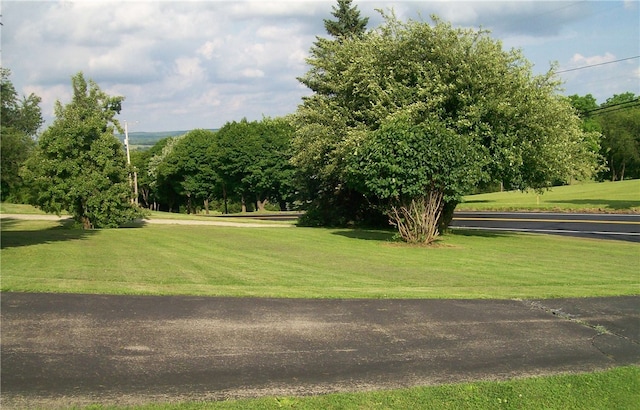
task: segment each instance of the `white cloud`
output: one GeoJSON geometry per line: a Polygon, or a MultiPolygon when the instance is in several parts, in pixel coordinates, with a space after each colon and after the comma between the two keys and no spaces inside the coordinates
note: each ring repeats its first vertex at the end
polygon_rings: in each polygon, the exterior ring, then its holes
{"type": "MultiPolygon", "coordinates": [[[[326,36],[322,20],[330,17],[335,0],[301,1],[120,1],[116,0],[27,2],[8,0],[2,2],[2,65],[12,70],[12,80],[18,91],[26,94],[33,92],[43,98],[43,113],[51,120],[53,102],[58,99],[66,102],[70,96],[70,77],[79,71],[96,81],[104,90],[126,97],[121,117],[139,121],[136,128],[141,131],[220,127],[228,120],[281,115],[293,112],[303,96],[310,92],[295,79],[306,71],[305,59],[316,36],[326,36]]],[[[626,8],[637,10],[637,2],[448,1],[437,2],[354,0],[362,16],[370,18],[370,29],[382,21],[375,9],[393,10],[400,19],[428,19],[433,12],[456,25],[488,28],[509,47],[522,47],[525,55],[544,71],[550,61],[558,60],[564,69],[637,54],[638,22],[626,8]]],[[[638,94],[637,61],[624,65],[607,65],[596,75],[584,70],[567,75],[567,89],[584,95],[596,87],[601,95],[625,87],[638,94]],[[598,78],[608,78],[602,84],[598,78]]]]}
{"type": "Polygon", "coordinates": [[[265,74],[262,70],[253,68],[245,68],[247,69],[243,69],[241,73],[243,77],[250,78],[261,78],[265,76],[265,74]]]}
{"type": "Polygon", "coordinates": [[[63,84],[52,86],[29,85],[24,87],[22,91],[25,95],[29,95],[32,93],[40,97],[42,101],[41,108],[43,116],[50,117],[54,117],[54,106],[56,101],[60,101],[63,105],[67,103],[71,100],[72,95],[72,91],[69,80],[68,84],[63,84]]]}
{"type": "Polygon", "coordinates": [[[591,56],[584,56],[578,53],[574,54],[570,62],[578,67],[583,66],[600,64],[614,61],[616,58],[616,56],[609,52],[608,52],[601,56],[597,55],[591,56]]]}
{"type": "Polygon", "coordinates": [[[207,60],[211,60],[222,47],[223,45],[223,40],[219,39],[210,40],[206,41],[201,47],[197,49],[197,53],[201,55],[207,59],[207,60]]]}

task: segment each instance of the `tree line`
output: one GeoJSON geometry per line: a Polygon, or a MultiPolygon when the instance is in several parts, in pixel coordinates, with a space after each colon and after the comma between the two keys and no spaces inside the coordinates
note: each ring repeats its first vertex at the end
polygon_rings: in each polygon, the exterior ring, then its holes
{"type": "Polygon", "coordinates": [[[620,93],[609,98],[603,103],[598,105],[595,98],[590,94],[584,96],[572,95],[569,99],[583,121],[583,129],[587,131],[594,131],[601,135],[600,142],[601,148],[600,152],[607,165],[601,169],[597,179],[603,180],[608,179],[612,181],[640,178],[640,97],[631,92],[620,93]]]}
{"type": "Polygon", "coordinates": [[[188,213],[194,213],[200,210],[208,212],[211,208],[224,213],[243,211],[264,210],[269,203],[281,210],[292,209],[295,196],[295,168],[289,163],[292,128],[285,118],[265,118],[260,121],[250,121],[245,120],[229,122],[216,132],[208,130],[193,130],[180,137],[163,139],[148,151],[134,151],[132,161],[138,175],[139,201],[144,207],[172,212],[182,210],[188,213]]]}
{"type": "MultiPolygon", "coordinates": [[[[30,127],[17,128],[23,144],[30,144],[28,157],[12,159],[14,173],[5,180],[4,128],[6,115],[33,111],[37,96],[28,97],[5,108],[5,90],[10,84],[3,70],[3,186],[3,199],[22,192],[24,199],[48,212],[69,211],[85,228],[114,226],[140,215],[141,207],[175,212],[217,209],[223,212],[259,210],[270,204],[278,209],[305,209],[301,223],[308,225],[394,225],[405,241],[429,244],[446,228],[461,197],[480,186],[499,184],[507,189],[544,189],[554,185],[611,174],[613,180],[638,175],[637,98],[629,93],[610,99],[600,108],[591,97],[562,97],[559,92],[560,82],[552,69],[543,75],[533,75],[532,67],[519,50],[506,50],[484,30],[458,29],[434,16],[431,22],[398,20],[393,13],[383,13],[383,25],[370,30],[351,0],[339,0],[332,13],[336,20],[324,20],[329,38],[319,38],[310,48],[307,73],[298,80],[312,91],[289,117],[227,122],[219,131],[194,130],[180,137],[163,139],[148,151],[133,153],[131,167],[126,163],[123,148],[113,133],[123,131],[116,117],[125,98],[108,96],[79,73],[72,78],[73,99],[66,107],[57,102],[54,123],[32,144],[34,132],[30,127]],[[137,175],[138,198],[132,198],[132,175],[137,175]]],[[[30,124],[42,124],[40,112],[30,124]]]]}

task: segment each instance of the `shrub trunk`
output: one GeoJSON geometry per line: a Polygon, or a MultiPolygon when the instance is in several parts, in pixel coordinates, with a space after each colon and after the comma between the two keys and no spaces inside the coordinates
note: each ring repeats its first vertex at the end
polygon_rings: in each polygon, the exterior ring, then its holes
{"type": "Polygon", "coordinates": [[[390,223],[397,227],[400,236],[405,242],[426,245],[431,244],[439,235],[438,225],[443,209],[443,192],[438,190],[431,190],[427,195],[412,199],[410,203],[398,207],[394,206],[389,213],[390,223]]]}

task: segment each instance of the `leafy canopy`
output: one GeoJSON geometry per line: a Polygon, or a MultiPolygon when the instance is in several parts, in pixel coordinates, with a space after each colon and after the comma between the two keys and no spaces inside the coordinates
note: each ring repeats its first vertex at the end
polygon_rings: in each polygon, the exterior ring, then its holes
{"type": "Polygon", "coordinates": [[[23,183],[19,171],[35,146],[35,138],[37,133],[44,121],[42,117],[40,106],[41,98],[32,93],[20,100],[16,91],[10,79],[10,69],[0,68],[0,88],[1,92],[0,99],[0,171],[0,198],[4,200],[8,199],[21,200],[20,196],[23,183]]]}
{"type": "Polygon", "coordinates": [[[73,98],[71,102],[64,106],[58,101],[55,106],[55,121],[42,135],[33,154],[27,161],[25,175],[30,182],[31,192],[30,202],[45,211],[59,213],[67,210],[85,229],[115,227],[142,215],[131,203],[131,187],[127,172],[126,158],[121,144],[114,134],[115,129],[120,127],[115,115],[120,112],[123,97],[112,97],[101,91],[97,84],[92,81],[87,82],[81,72],[72,77],[73,98]]]}
{"type": "Polygon", "coordinates": [[[176,140],[176,144],[171,146],[171,150],[161,163],[158,170],[160,174],[159,178],[169,184],[175,192],[187,198],[187,211],[193,212],[194,200],[202,201],[207,203],[214,195],[220,184],[220,179],[213,166],[216,159],[214,149],[215,133],[209,130],[197,129],[189,132],[180,138],[176,140]]]}
{"type": "Polygon", "coordinates": [[[294,169],[289,162],[290,154],[290,142],[292,130],[288,121],[283,118],[264,118],[260,121],[254,121],[250,122],[245,119],[226,123],[217,133],[216,146],[217,154],[216,169],[224,184],[227,193],[235,195],[243,200],[255,200],[259,208],[268,200],[279,203],[281,209],[286,208],[286,203],[292,200],[295,189],[294,184],[294,169]]]}
{"type": "Polygon", "coordinates": [[[597,162],[597,154],[587,146],[593,139],[582,130],[580,120],[567,100],[557,94],[559,83],[551,72],[537,76],[532,74],[531,65],[518,50],[504,51],[500,42],[492,39],[487,32],[455,28],[435,17],[432,24],[415,21],[401,22],[392,15],[384,15],[385,23],[377,29],[341,42],[324,42],[312,48],[308,73],[300,80],[315,92],[304,100],[294,117],[295,133],[293,162],[318,186],[325,197],[352,195],[351,189],[369,197],[369,204],[428,194],[425,189],[435,183],[444,193],[448,203],[455,204],[477,181],[500,182],[510,189],[542,189],[560,181],[591,176],[597,162]],[[426,173],[410,171],[415,165],[430,170],[426,173]]]}
{"type": "Polygon", "coordinates": [[[602,104],[598,106],[594,97],[590,94],[583,96],[573,95],[569,97],[570,102],[582,118],[584,131],[595,131],[603,135],[598,144],[592,144],[592,150],[596,151],[600,150],[601,155],[606,161],[606,167],[601,167],[600,178],[609,177],[612,181],[640,177],[640,99],[631,92],[627,92],[620,94],[616,94],[609,98],[602,104]]]}

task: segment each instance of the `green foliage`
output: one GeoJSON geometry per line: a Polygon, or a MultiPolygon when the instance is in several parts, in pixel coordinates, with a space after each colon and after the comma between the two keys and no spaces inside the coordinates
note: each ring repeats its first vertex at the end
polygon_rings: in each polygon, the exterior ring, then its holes
{"type": "Polygon", "coordinates": [[[161,168],[166,159],[169,158],[174,148],[183,136],[169,137],[162,140],[155,144],[149,152],[150,157],[146,166],[146,177],[142,182],[149,192],[149,200],[146,202],[150,205],[153,200],[152,210],[159,210],[159,201],[168,205],[168,210],[173,211],[175,206],[179,206],[177,195],[173,188],[176,184],[167,183],[164,178],[161,168]]]}
{"type": "Polygon", "coordinates": [[[290,141],[292,130],[287,120],[266,118],[260,122],[256,121],[250,122],[244,119],[239,122],[234,121],[226,124],[218,131],[216,148],[217,152],[216,168],[223,182],[226,195],[239,198],[245,209],[248,202],[255,202],[257,208],[262,209],[266,200],[272,200],[280,204],[281,209],[286,209],[287,203],[292,200],[295,189],[293,168],[288,161],[290,154],[290,141]]]}
{"type": "Polygon", "coordinates": [[[293,166],[289,163],[292,128],[285,118],[265,119],[251,122],[244,119],[239,122],[228,122],[219,131],[203,130],[193,130],[182,136],[162,140],[147,152],[134,157],[134,162],[141,171],[140,190],[145,205],[155,209],[192,213],[200,209],[215,209],[223,212],[265,209],[269,200],[284,210],[293,202],[296,189],[293,166]]]}
{"type": "Polygon", "coordinates": [[[624,104],[626,103],[637,102],[639,97],[635,96],[633,92],[627,92],[620,94],[616,94],[606,100],[604,104],[602,104],[603,107],[607,107],[612,106],[624,104]]]}
{"type": "Polygon", "coordinates": [[[58,101],[55,107],[56,120],[42,135],[33,154],[26,162],[25,176],[29,182],[31,193],[30,202],[45,211],[59,214],[64,210],[68,212],[86,229],[114,227],[140,216],[140,212],[130,203],[131,189],[127,174],[126,158],[121,145],[114,135],[115,128],[119,126],[115,116],[120,110],[123,97],[108,97],[94,82],[85,80],[81,72],[72,77],[73,96],[72,102],[65,106],[58,101]]]}
{"type": "Polygon", "coordinates": [[[602,136],[596,143],[591,142],[592,151],[599,151],[601,155],[606,161],[606,167],[601,167],[600,178],[604,179],[608,176],[612,181],[621,180],[625,178],[640,178],[640,107],[639,98],[630,92],[615,94],[598,107],[593,97],[589,94],[583,97],[575,95],[569,97],[572,104],[582,117],[584,131],[595,131],[602,136]]]}
{"type": "Polygon", "coordinates": [[[579,115],[583,118],[588,116],[589,112],[594,110],[598,108],[597,102],[595,98],[590,94],[583,96],[579,96],[575,94],[568,97],[573,107],[578,111],[579,115]]]}
{"type": "Polygon", "coordinates": [[[423,22],[400,22],[393,16],[385,16],[386,23],[378,29],[344,41],[319,41],[311,50],[310,69],[300,81],[316,92],[304,100],[294,117],[295,132],[293,161],[317,190],[312,202],[347,205],[336,215],[352,215],[359,207],[335,197],[359,198],[344,187],[355,187],[357,193],[367,194],[372,203],[400,194],[399,187],[414,195],[421,188],[429,186],[424,180],[441,180],[448,199],[447,208],[452,211],[456,201],[477,180],[485,183],[500,182],[510,189],[544,189],[559,181],[588,178],[593,174],[597,163],[597,137],[582,130],[580,120],[567,100],[557,94],[558,83],[551,72],[537,77],[531,73],[531,65],[518,50],[506,51],[484,31],[457,29],[435,18],[433,26],[423,22]],[[429,162],[430,169],[459,170],[451,178],[443,171],[417,182],[411,167],[429,162]],[[421,124],[429,131],[420,134],[435,140],[422,142],[410,126],[421,124]],[[410,122],[395,132],[391,124],[399,118],[408,118],[410,122]],[[413,145],[404,150],[393,148],[394,137],[413,145]],[[374,170],[380,168],[397,181],[376,178],[374,170]],[[423,154],[446,142],[441,156],[423,154]]]}
{"type": "Polygon", "coordinates": [[[621,180],[628,178],[640,178],[640,105],[626,109],[610,112],[604,112],[596,118],[601,127],[603,136],[602,142],[603,154],[607,160],[612,181],[621,180]]]}
{"type": "Polygon", "coordinates": [[[324,24],[327,33],[337,39],[348,38],[361,35],[365,32],[369,18],[360,18],[360,13],[356,6],[351,6],[352,0],[337,0],[338,7],[332,6],[332,15],[337,19],[336,21],[325,19],[324,24]]]}
{"type": "Polygon", "coordinates": [[[39,105],[42,100],[33,93],[19,101],[17,92],[9,78],[11,71],[5,68],[0,68],[0,158],[0,199],[4,201],[8,199],[19,201],[23,199],[23,182],[19,171],[35,146],[35,137],[40,127],[44,122],[39,105]]]}
{"type": "Polygon", "coordinates": [[[379,199],[400,202],[420,197],[432,190],[444,192],[446,201],[458,200],[476,184],[482,173],[482,147],[466,135],[459,135],[436,118],[426,119],[416,124],[411,118],[396,116],[384,122],[378,130],[372,132],[359,143],[355,153],[350,158],[350,179],[358,184],[358,189],[379,199]]]}
{"type": "Polygon", "coordinates": [[[370,133],[359,143],[348,167],[350,173],[349,180],[356,182],[358,191],[384,202],[383,211],[389,214],[390,222],[398,228],[401,237],[408,242],[419,243],[431,243],[438,235],[438,223],[445,203],[457,203],[478,181],[482,174],[483,147],[467,136],[458,134],[436,117],[425,119],[418,123],[406,116],[397,115],[384,122],[379,129],[370,133]]]}
{"type": "Polygon", "coordinates": [[[602,144],[603,154],[607,161],[612,181],[621,180],[625,178],[640,178],[640,98],[629,92],[610,97],[602,106],[602,110],[595,113],[594,118],[600,125],[603,136],[602,144]]]}
{"type": "Polygon", "coordinates": [[[203,202],[207,211],[209,201],[213,198],[221,183],[220,179],[213,166],[216,159],[215,144],[215,132],[200,129],[191,131],[178,140],[161,164],[158,171],[158,178],[169,184],[175,192],[187,198],[187,212],[192,214],[195,210],[195,201],[203,202]]]}

